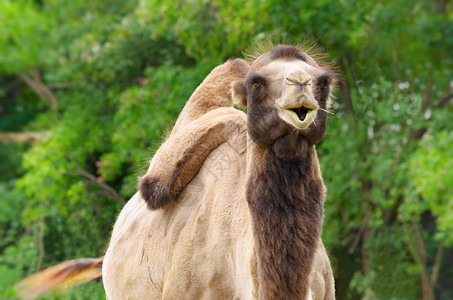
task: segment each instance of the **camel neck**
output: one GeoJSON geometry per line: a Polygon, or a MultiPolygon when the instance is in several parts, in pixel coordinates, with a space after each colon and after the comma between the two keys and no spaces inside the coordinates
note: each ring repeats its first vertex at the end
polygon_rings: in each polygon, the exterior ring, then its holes
{"type": "MultiPolygon", "coordinates": [[[[323,205],[325,190],[319,171],[316,154],[312,148],[302,161],[294,162],[288,162],[278,157],[270,149],[266,154],[261,156],[264,160],[258,169],[253,170],[249,169],[249,176],[247,184],[247,199],[252,219],[258,270],[259,294],[259,299],[305,299],[308,293],[309,279],[313,258],[322,229],[323,205]]],[[[249,167],[254,165],[249,163],[249,167]]]]}

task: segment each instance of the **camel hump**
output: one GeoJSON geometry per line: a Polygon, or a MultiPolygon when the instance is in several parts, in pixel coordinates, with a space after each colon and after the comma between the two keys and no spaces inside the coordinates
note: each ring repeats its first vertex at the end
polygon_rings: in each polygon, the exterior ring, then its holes
{"type": "Polygon", "coordinates": [[[156,153],[151,162],[147,173],[140,180],[139,185],[139,189],[143,198],[147,203],[150,209],[157,209],[162,208],[171,202],[176,200],[179,195],[198,172],[211,152],[223,143],[228,143],[240,152],[244,152],[246,147],[246,117],[244,113],[234,108],[231,107],[227,108],[218,108],[207,113],[169,137],[156,153]]]}
{"type": "Polygon", "coordinates": [[[173,129],[171,134],[173,134],[193,121],[209,112],[222,107],[233,107],[233,101],[231,95],[231,85],[234,81],[245,78],[250,68],[249,64],[244,59],[232,59],[219,66],[215,67],[199,86],[197,88],[191,96],[179,116],[173,129]]]}
{"type": "Polygon", "coordinates": [[[103,256],[98,258],[83,258],[74,260],[66,261],[55,266],[45,269],[26,278],[17,283],[14,288],[17,293],[21,298],[30,299],[34,299],[54,289],[65,290],[71,287],[82,283],[87,282],[102,276],[102,265],[104,257],[103,256]]]}

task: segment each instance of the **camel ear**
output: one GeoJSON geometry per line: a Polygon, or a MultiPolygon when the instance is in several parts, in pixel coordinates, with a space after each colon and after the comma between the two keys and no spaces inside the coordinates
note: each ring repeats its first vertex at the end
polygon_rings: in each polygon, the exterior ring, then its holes
{"type": "Polygon", "coordinates": [[[245,109],[247,108],[247,104],[245,88],[245,80],[236,80],[231,83],[231,94],[234,105],[235,105],[241,108],[245,109]]]}

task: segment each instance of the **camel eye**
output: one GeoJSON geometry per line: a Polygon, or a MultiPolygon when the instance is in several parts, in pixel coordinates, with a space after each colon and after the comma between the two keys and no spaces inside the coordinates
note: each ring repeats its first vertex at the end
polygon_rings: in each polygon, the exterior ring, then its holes
{"type": "Polygon", "coordinates": [[[252,82],[251,87],[256,90],[262,87],[262,84],[260,82],[256,81],[254,82],[252,82]]]}
{"type": "Polygon", "coordinates": [[[260,89],[266,85],[266,80],[262,77],[258,75],[254,75],[254,76],[248,79],[247,84],[248,89],[256,91],[260,90],[260,89]]]}

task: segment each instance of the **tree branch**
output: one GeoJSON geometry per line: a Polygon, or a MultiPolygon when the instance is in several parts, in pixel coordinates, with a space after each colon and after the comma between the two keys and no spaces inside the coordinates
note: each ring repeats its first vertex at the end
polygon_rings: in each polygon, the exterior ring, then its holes
{"type": "Polygon", "coordinates": [[[443,108],[448,104],[450,103],[453,98],[453,93],[451,93],[442,98],[440,102],[435,106],[438,108],[443,108]]]}
{"type": "Polygon", "coordinates": [[[443,252],[443,241],[441,241],[437,249],[432,271],[431,278],[431,284],[434,286],[437,280],[439,271],[440,269],[440,264],[443,252]]]}
{"type": "Polygon", "coordinates": [[[418,252],[424,266],[425,265],[426,266],[427,259],[427,255],[426,251],[425,246],[419,224],[414,224],[414,227],[416,235],[417,240],[416,238],[418,248],[418,252]]]}
{"type": "Polygon", "coordinates": [[[34,69],[28,74],[22,74],[18,76],[39,96],[39,98],[49,104],[50,107],[53,112],[56,113],[58,106],[58,101],[50,89],[42,82],[41,77],[38,70],[34,69]]]}
{"type": "Polygon", "coordinates": [[[353,62],[350,54],[347,52],[345,56],[346,56],[346,61],[348,62],[349,66],[349,68],[353,83],[355,88],[357,92],[359,97],[362,98],[362,94],[359,87],[357,77],[356,79],[355,73],[352,67],[354,63],[353,62]]]}
{"type": "Polygon", "coordinates": [[[436,108],[443,108],[449,104],[453,104],[451,100],[453,99],[452,87],[452,83],[451,81],[447,83],[447,87],[445,91],[444,95],[440,102],[436,105],[436,108]]]}
{"type": "Polygon", "coordinates": [[[49,132],[40,132],[42,133],[34,132],[0,132],[0,141],[5,142],[3,143],[18,142],[30,142],[28,141],[36,142],[40,141],[46,138],[50,137],[51,133],[49,132]]]}
{"type": "MultiPolygon", "coordinates": [[[[408,223],[403,223],[403,227],[406,235],[408,247],[411,254],[416,264],[420,269],[420,277],[422,289],[423,300],[433,300],[434,298],[433,286],[430,281],[428,275],[426,265],[426,253],[424,249],[424,243],[423,246],[423,251],[418,251],[417,246],[420,247],[420,242],[421,234],[419,231],[419,227],[415,224],[411,224],[416,233],[417,236],[415,237],[416,241],[413,241],[413,233],[410,231],[408,223]]],[[[423,239],[421,242],[423,243],[423,239]]]]}
{"type": "Polygon", "coordinates": [[[425,266],[422,262],[422,260],[419,255],[419,254],[416,249],[416,246],[412,238],[413,234],[410,231],[409,225],[408,223],[404,223],[403,226],[403,228],[406,234],[407,242],[409,251],[411,254],[416,264],[421,270],[422,271],[424,271],[425,267],[425,266]]]}
{"type": "Polygon", "coordinates": [[[369,210],[365,210],[363,221],[359,229],[359,231],[356,235],[348,251],[349,255],[350,254],[354,253],[355,250],[358,245],[359,242],[367,225],[370,215],[370,214],[369,210]]]}
{"type": "MultiPolygon", "coordinates": [[[[74,174],[80,175],[85,178],[94,183],[103,189],[104,192],[115,200],[122,205],[125,205],[126,203],[125,199],[114,189],[111,186],[104,182],[100,181],[92,174],[83,170],[79,170],[74,174]]],[[[68,173],[66,174],[70,174],[72,173],[68,173]]]]}
{"type": "Polygon", "coordinates": [[[350,90],[346,74],[346,70],[344,64],[343,59],[340,59],[339,64],[341,71],[343,74],[343,80],[340,81],[340,86],[341,98],[343,102],[345,111],[348,115],[354,116],[354,110],[350,93],[350,90]]]}
{"type": "MultiPolygon", "coordinates": [[[[431,72],[428,84],[425,90],[420,110],[423,114],[429,106],[431,101],[433,81],[433,75],[431,72]]],[[[453,94],[451,91],[450,85],[448,85],[445,95],[438,104],[434,107],[439,109],[443,108],[450,103],[453,98],[453,94]]],[[[427,131],[427,127],[423,127],[416,130],[414,130],[410,133],[408,143],[415,140],[420,140],[427,131]]]]}
{"type": "Polygon", "coordinates": [[[429,75],[428,83],[424,92],[424,94],[423,96],[420,110],[422,113],[425,112],[430,105],[430,104],[432,97],[432,90],[434,81],[433,76],[434,78],[433,73],[432,68],[429,75]]]}
{"type": "Polygon", "coordinates": [[[40,229],[40,230],[37,236],[37,241],[38,245],[39,253],[38,259],[36,267],[36,271],[39,271],[41,268],[45,253],[44,236],[44,230],[42,227],[44,226],[40,226],[40,229]]]}

